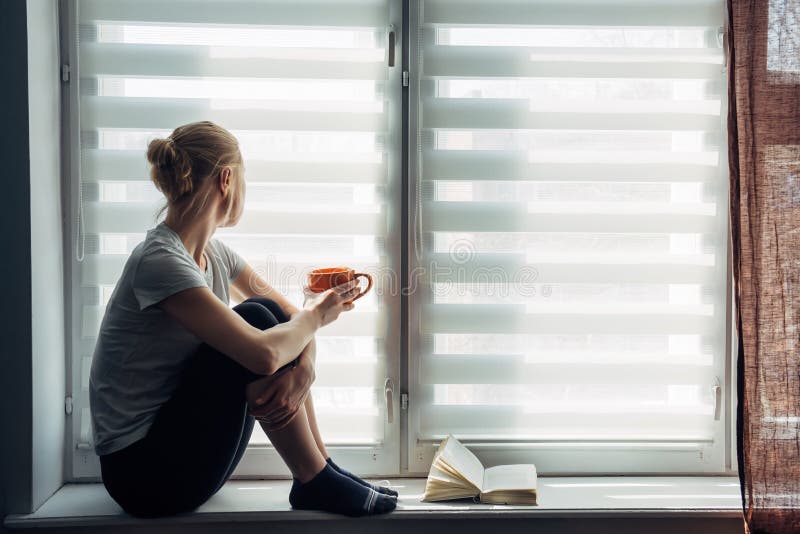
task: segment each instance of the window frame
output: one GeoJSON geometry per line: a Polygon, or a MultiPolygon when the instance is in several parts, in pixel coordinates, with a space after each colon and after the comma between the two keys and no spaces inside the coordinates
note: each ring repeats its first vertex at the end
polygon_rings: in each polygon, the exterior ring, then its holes
{"type": "MultiPolygon", "coordinates": [[[[400,431],[398,401],[399,395],[401,351],[400,353],[399,331],[386,328],[385,346],[387,379],[391,380],[392,401],[388,402],[384,399],[386,410],[392,410],[392,423],[384,420],[384,443],[377,445],[331,445],[326,447],[338,463],[366,476],[390,476],[400,474],[400,431]]],[[[388,122],[386,150],[388,177],[386,198],[399,198],[402,190],[401,151],[402,141],[398,126],[402,119],[403,105],[401,92],[402,86],[402,49],[401,42],[403,33],[402,6],[397,2],[388,0],[389,22],[395,33],[395,65],[389,68],[386,84],[388,122]]],[[[234,477],[290,476],[290,472],[274,447],[267,445],[250,445],[233,473],[234,477]]],[[[395,266],[399,267],[402,262],[400,232],[403,222],[402,212],[387,202],[387,217],[386,250],[391,252],[395,266]]],[[[399,324],[401,308],[400,294],[383,295],[388,305],[387,324],[399,324]]]]}
{"type": "MultiPolygon", "coordinates": [[[[720,255],[726,262],[719,268],[725,272],[725,311],[719,315],[725,318],[723,374],[720,378],[722,412],[713,441],[698,448],[677,443],[646,444],[642,446],[628,444],[561,442],[522,443],[497,441],[464,441],[485,465],[524,463],[534,462],[540,475],[614,475],[635,474],[674,475],[681,474],[730,475],[736,473],[735,396],[736,372],[733,355],[736,331],[733,321],[733,286],[730,241],[729,206],[725,201],[728,197],[728,157],[724,134],[727,130],[727,56],[723,45],[723,66],[719,74],[720,90],[720,132],[724,135],[719,150],[718,176],[721,202],[718,208],[719,235],[724,237],[720,255]]],[[[419,405],[413,403],[420,386],[413,379],[419,371],[419,358],[408,357],[410,402],[406,440],[408,473],[426,476],[437,447],[436,441],[418,440],[416,434],[420,419],[419,405]]],[[[421,71],[419,61],[410,62],[409,113],[409,147],[419,147],[419,113],[422,104],[420,90],[421,71]]],[[[422,30],[420,23],[423,0],[410,0],[410,13],[408,25],[409,58],[422,57],[422,30]]],[[[424,297],[408,300],[409,340],[409,355],[421,354],[424,349],[419,331],[414,322],[419,325],[424,297]]],[[[412,149],[407,155],[409,163],[409,177],[407,192],[410,206],[420,209],[421,187],[420,155],[412,149]]],[[[409,227],[407,265],[408,272],[425,271],[425,267],[415,254],[418,227],[412,222],[409,227]]],[[[719,1],[723,6],[723,25],[718,30],[719,38],[727,34],[727,20],[724,2],[719,1]]]]}
{"type": "MultiPolygon", "coordinates": [[[[564,444],[467,443],[486,464],[529,462],[534,456],[542,474],[596,475],[605,474],[707,474],[730,475],[736,473],[735,415],[736,411],[736,369],[733,350],[737,346],[733,312],[733,286],[730,248],[726,241],[722,253],[727,257],[725,348],[725,379],[722,385],[724,439],[701,451],[675,447],[638,449],[607,447],[600,449],[579,445],[566,448],[564,444]],[[653,470],[656,456],[661,469],[653,470]]],[[[389,1],[389,20],[395,31],[395,66],[389,69],[387,92],[392,94],[388,111],[387,165],[390,175],[386,197],[396,201],[388,206],[387,248],[392,249],[404,288],[420,265],[415,256],[415,212],[418,207],[418,114],[420,103],[419,84],[419,21],[421,0],[389,1]],[[406,88],[402,79],[406,71],[410,82],[406,88]]],[[[73,363],[73,355],[81,353],[80,299],[76,298],[76,289],[80,289],[80,272],[77,259],[80,218],[80,96],[77,39],[78,21],[76,0],[58,0],[62,65],[66,66],[70,81],[62,83],[62,179],[65,217],[64,237],[65,303],[67,422],[65,439],[66,481],[95,481],[100,479],[99,461],[92,449],[76,447],[81,421],[70,410],[74,388],[81,385],[81,365],[73,363]]],[[[334,446],[328,447],[339,462],[362,474],[388,476],[426,476],[435,448],[435,442],[418,442],[415,433],[418,406],[414,404],[417,385],[413,379],[418,369],[421,346],[418,325],[422,300],[414,297],[415,286],[392,296],[387,320],[397,328],[388,329],[386,338],[387,374],[392,380],[393,423],[384,422],[385,444],[378,446],[334,446]]],[[[274,448],[267,446],[254,446],[249,447],[233,476],[255,478],[286,476],[288,472],[274,448]]],[[[728,172],[726,144],[721,143],[719,168],[722,200],[727,198],[728,172]]],[[[726,132],[727,93],[721,91],[721,132],[726,132]]],[[[724,226],[723,235],[729,235],[728,205],[724,204],[725,213],[718,218],[724,226]]],[[[723,68],[720,78],[725,88],[727,74],[723,68]]]]}
{"type": "MultiPolygon", "coordinates": [[[[66,390],[67,422],[65,436],[65,480],[76,482],[100,481],[99,459],[91,446],[80,443],[81,426],[89,423],[81,415],[72,412],[72,402],[76,389],[80,391],[84,369],[79,357],[83,352],[81,332],[81,270],[77,254],[81,251],[82,223],[80,116],[81,102],[79,54],[78,50],[79,8],[77,0],[59,0],[61,62],[69,74],[69,81],[62,82],[62,176],[65,217],[64,233],[66,246],[64,251],[66,307],[66,390]]],[[[377,399],[393,411],[392,423],[384,417],[384,441],[375,445],[331,445],[327,447],[340,464],[365,475],[400,475],[400,445],[401,441],[399,404],[400,368],[400,334],[397,329],[387,328],[384,343],[386,378],[390,380],[392,400],[377,399]]],[[[402,139],[401,128],[403,108],[402,97],[402,51],[403,7],[402,3],[386,0],[388,25],[395,33],[395,64],[387,67],[386,92],[387,133],[386,140],[387,173],[386,196],[391,200],[402,196],[402,139]]],[[[285,477],[290,474],[274,447],[266,445],[250,445],[232,476],[243,478],[285,477]]],[[[400,269],[402,262],[402,227],[404,220],[400,208],[386,202],[387,229],[385,249],[393,270],[400,269]]],[[[386,307],[386,320],[388,325],[400,323],[401,299],[398,291],[383,296],[386,307]]]]}

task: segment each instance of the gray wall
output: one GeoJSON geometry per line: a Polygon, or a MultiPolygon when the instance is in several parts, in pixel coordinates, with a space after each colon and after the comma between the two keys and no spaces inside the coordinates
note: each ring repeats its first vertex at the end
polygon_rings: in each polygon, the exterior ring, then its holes
{"type": "Polygon", "coordinates": [[[4,301],[0,313],[0,338],[2,342],[2,371],[0,375],[0,416],[3,422],[0,456],[2,479],[0,490],[0,515],[35,510],[63,481],[64,387],[63,272],[59,156],[59,95],[56,3],[52,0],[3,0],[0,6],[0,50],[3,50],[0,119],[3,129],[3,208],[0,212],[3,257],[0,263],[0,293],[4,301]]]}
{"type": "Polygon", "coordinates": [[[0,107],[0,122],[3,126],[3,208],[0,212],[0,227],[7,230],[2,233],[3,261],[0,261],[0,291],[6,304],[0,308],[0,338],[2,342],[2,372],[0,378],[2,401],[0,409],[5,432],[0,444],[3,484],[0,514],[28,509],[31,490],[31,424],[32,406],[31,383],[31,331],[30,206],[26,6],[25,0],[4,0],[0,9],[0,48],[3,65],[2,102],[7,103],[0,107]]]}

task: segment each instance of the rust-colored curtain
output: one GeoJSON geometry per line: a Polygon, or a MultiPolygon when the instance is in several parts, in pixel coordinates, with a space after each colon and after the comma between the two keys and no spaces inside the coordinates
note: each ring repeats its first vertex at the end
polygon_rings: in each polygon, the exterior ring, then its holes
{"type": "Polygon", "coordinates": [[[739,341],[738,364],[738,457],[746,530],[755,533],[779,533],[800,532],[800,0],[727,0],[728,22],[730,202],[739,341]]]}

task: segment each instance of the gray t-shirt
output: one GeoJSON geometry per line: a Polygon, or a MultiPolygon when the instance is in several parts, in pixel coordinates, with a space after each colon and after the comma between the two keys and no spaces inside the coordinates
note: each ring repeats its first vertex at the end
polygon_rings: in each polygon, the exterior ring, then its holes
{"type": "Polygon", "coordinates": [[[229,285],[241,272],[245,262],[238,254],[216,239],[211,239],[206,248],[207,270],[204,274],[186,249],[177,233],[163,223],[147,232],[146,239],[134,249],[108,303],[101,325],[92,363],[89,385],[90,402],[95,450],[98,455],[105,455],[122,449],[146,436],[160,406],[167,401],[175,390],[186,361],[200,345],[201,341],[156,305],[167,297],[190,288],[208,286],[224,304],[229,304],[229,285]]]}

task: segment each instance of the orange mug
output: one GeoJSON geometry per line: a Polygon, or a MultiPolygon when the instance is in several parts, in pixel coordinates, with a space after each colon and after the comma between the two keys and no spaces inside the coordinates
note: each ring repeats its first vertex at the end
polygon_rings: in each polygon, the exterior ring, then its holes
{"type": "Polygon", "coordinates": [[[368,283],[367,287],[353,299],[347,303],[351,303],[360,298],[370,291],[373,285],[373,280],[372,276],[366,273],[357,273],[353,269],[346,267],[330,267],[326,268],[316,269],[310,272],[308,276],[308,289],[313,292],[320,293],[335,286],[351,281],[360,277],[365,277],[368,283]]]}

